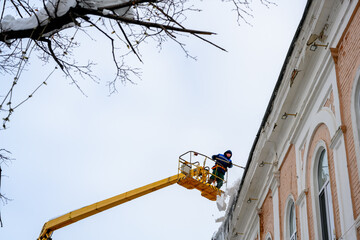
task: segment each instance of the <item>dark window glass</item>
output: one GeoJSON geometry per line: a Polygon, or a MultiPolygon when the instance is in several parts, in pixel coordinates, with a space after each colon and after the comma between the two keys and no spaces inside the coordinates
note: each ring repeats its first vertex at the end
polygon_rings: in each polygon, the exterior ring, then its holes
{"type": "Polygon", "coordinates": [[[321,191],[321,190],[325,184],[328,180],[329,178],[329,171],[328,162],[325,149],[324,151],[323,149],[320,155],[319,163],[318,168],[318,183],[319,191],[321,191]]]}

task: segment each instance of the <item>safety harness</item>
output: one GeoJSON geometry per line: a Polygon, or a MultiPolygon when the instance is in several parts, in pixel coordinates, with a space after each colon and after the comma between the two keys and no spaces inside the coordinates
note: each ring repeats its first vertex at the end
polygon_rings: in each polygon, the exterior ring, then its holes
{"type": "Polygon", "coordinates": [[[219,168],[224,169],[222,170],[226,171],[228,170],[224,167],[218,164],[215,164],[212,168],[213,170],[219,168]]]}

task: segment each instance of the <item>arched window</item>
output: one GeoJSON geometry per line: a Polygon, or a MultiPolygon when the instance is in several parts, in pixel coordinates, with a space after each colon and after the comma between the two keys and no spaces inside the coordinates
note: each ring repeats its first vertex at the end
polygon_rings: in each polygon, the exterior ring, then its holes
{"type": "Polygon", "coordinates": [[[270,232],[268,232],[265,237],[266,240],[272,240],[272,238],[270,232]]]}
{"type": "MultiPolygon", "coordinates": [[[[359,67],[355,78],[354,81],[352,96],[351,112],[354,138],[355,150],[357,161],[358,166],[359,166],[360,166],[360,148],[359,150],[360,142],[360,67],[359,67]]],[[[358,167],[358,171],[360,175],[360,168],[358,167]]]]}
{"type": "Polygon", "coordinates": [[[289,228],[289,239],[292,240],[296,240],[296,223],[295,206],[293,200],[290,204],[289,215],[289,222],[288,220],[289,228]]]}
{"type": "Polygon", "coordinates": [[[328,164],[327,153],[325,149],[322,149],[319,158],[317,176],[318,181],[319,203],[320,216],[321,226],[321,230],[322,240],[331,240],[334,229],[333,214],[333,210],[329,177],[329,168],[328,164]]]}
{"type": "Polygon", "coordinates": [[[358,123],[357,125],[358,135],[360,139],[360,126],[359,122],[360,118],[360,83],[358,83],[357,91],[356,93],[356,97],[357,101],[355,102],[356,106],[355,107],[357,122],[358,123]]]}

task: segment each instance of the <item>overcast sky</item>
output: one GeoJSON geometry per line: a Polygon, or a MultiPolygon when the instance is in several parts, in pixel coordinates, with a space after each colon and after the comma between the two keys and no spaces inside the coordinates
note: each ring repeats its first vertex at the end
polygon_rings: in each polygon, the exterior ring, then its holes
{"type": "MultiPolygon", "coordinates": [[[[44,223],[50,219],[95,202],[176,174],[179,155],[189,150],[194,150],[210,156],[231,149],[233,153],[233,163],[245,165],[251,148],[289,47],[302,15],[306,0],[276,0],[278,6],[269,9],[254,2],[254,18],[249,20],[253,26],[244,23],[238,26],[230,5],[215,0],[208,0],[197,3],[205,11],[189,17],[184,25],[194,29],[209,30],[218,34],[209,38],[229,51],[224,52],[193,37],[186,38],[187,48],[198,60],[189,59],[177,45],[169,42],[165,43],[160,53],[152,42],[142,48],[142,79],[133,84],[118,85],[118,93],[110,96],[105,83],[113,78],[111,59],[106,57],[106,39],[83,42],[78,54],[81,59],[95,59],[99,64],[96,70],[102,80],[100,84],[79,79],[79,83],[87,98],[59,72],[53,75],[46,86],[41,88],[30,101],[20,107],[13,115],[8,130],[0,132],[0,147],[11,151],[14,160],[9,166],[4,165],[1,192],[13,200],[0,206],[4,227],[0,229],[0,240],[36,239],[44,223]]],[[[202,197],[197,190],[188,190],[178,185],[173,185],[56,231],[53,236],[53,240],[78,239],[94,240],[101,239],[154,239],[158,240],[209,239],[220,225],[214,221],[223,214],[217,210],[216,204],[202,197]]],[[[18,96],[26,96],[50,73],[54,65],[45,66],[35,61],[24,74],[17,90],[18,96]]],[[[242,177],[243,170],[235,167],[230,170],[228,187],[242,177]]],[[[11,83],[12,76],[1,76],[3,89],[5,84],[11,83]]]]}

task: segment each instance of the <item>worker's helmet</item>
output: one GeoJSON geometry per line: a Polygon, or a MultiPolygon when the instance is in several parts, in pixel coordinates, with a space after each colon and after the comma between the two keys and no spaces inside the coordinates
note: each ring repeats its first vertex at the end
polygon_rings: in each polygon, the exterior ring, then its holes
{"type": "Polygon", "coordinates": [[[230,158],[232,155],[232,151],[230,150],[228,150],[224,153],[225,157],[227,153],[230,153],[230,158]]]}

